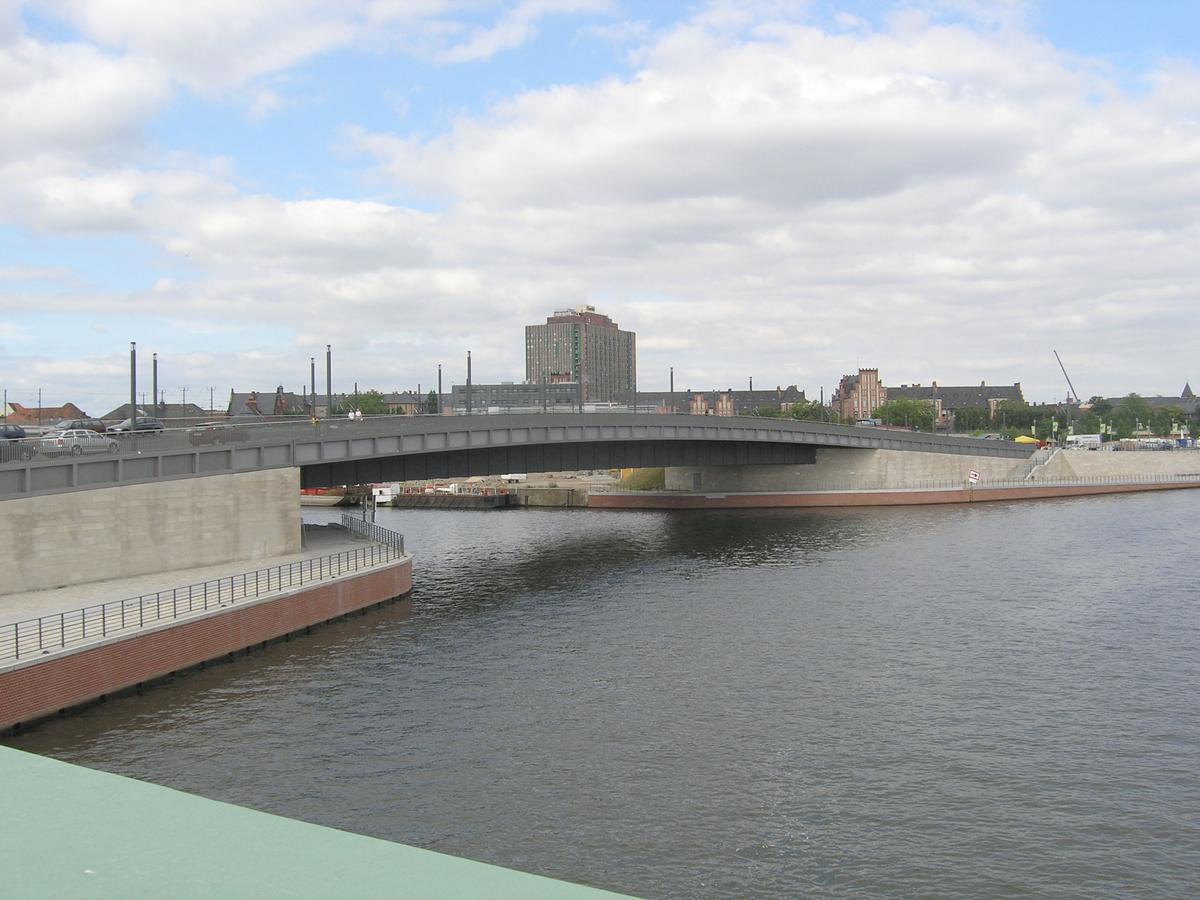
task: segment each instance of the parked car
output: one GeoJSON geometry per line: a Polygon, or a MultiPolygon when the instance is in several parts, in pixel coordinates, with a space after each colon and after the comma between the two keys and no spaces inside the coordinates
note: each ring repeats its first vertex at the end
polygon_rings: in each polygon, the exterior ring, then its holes
{"type": "Polygon", "coordinates": [[[128,418],[117,424],[108,427],[107,432],[120,434],[135,431],[141,433],[154,433],[163,431],[165,427],[164,423],[159,419],[147,416],[138,416],[136,422],[136,429],[133,425],[133,420],[128,418]]]}
{"type": "Polygon", "coordinates": [[[29,439],[26,432],[21,426],[5,423],[0,426],[0,463],[15,460],[27,460],[38,454],[38,442],[29,439]]]}
{"type": "Polygon", "coordinates": [[[107,426],[100,420],[92,418],[78,418],[60,421],[54,426],[54,430],[67,430],[84,429],[93,431],[99,433],[105,433],[107,426]]]}
{"type": "Polygon", "coordinates": [[[87,429],[69,429],[48,433],[42,437],[40,443],[41,452],[47,456],[70,455],[81,455],[85,453],[117,453],[120,447],[116,440],[87,429]]]}

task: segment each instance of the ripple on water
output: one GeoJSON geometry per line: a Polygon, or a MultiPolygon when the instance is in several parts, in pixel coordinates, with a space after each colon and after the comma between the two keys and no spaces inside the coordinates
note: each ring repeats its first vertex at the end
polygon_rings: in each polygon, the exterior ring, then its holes
{"type": "Polygon", "coordinates": [[[754,511],[658,513],[380,511],[381,523],[402,530],[417,559],[412,599],[45,726],[10,741],[17,746],[303,819],[645,896],[1188,896],[1200,867],[1200,717],[1194,558],[1183,523],[1196,520],[1200,492],[908,510],[754,511]]]}

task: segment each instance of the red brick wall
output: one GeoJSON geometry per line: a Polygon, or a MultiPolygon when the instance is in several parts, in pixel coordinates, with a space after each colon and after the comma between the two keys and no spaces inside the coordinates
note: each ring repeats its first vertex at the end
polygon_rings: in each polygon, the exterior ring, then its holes
{"type": "Polygon", "coordinates": [[[0,729],[5,729],[152,679],[207,661],[404,594],[411,590],[411,559],[393,567],[318,586],[251,606],[234,607],[207,617],[68,654],[61,654],[0,674],[0,729]]]}

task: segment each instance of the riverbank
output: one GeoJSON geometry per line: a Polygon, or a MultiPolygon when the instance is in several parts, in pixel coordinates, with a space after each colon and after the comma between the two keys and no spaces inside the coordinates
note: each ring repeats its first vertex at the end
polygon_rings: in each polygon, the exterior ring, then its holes
{"type": "Polygon", "coordinates": [[[610,492],[589,495],[588,508],[618,510],[693,509],[810,508],[916,506],[1008,501],[1200,488],[1200,479],[1191,480],[1114,483],[1018,483],[1003,485],[966,486],[959,488],[914,488],[838,490],[832,491],[702,493],[671,491],[639,492],[610,492]]]}
{"type": "Polygon", "coordinates": [[[250,572],[235,563],[201,569],[202,579],[180,582],[176,573],[153,580],[150,576],[5,596],[0,605],[0,733],[37,720],[309,628],[407,594],[412,587],[411,556],[405,555],[401,536],[355,523],[362,536],[335,525],[305,527],[307,550],[250,572]]]}

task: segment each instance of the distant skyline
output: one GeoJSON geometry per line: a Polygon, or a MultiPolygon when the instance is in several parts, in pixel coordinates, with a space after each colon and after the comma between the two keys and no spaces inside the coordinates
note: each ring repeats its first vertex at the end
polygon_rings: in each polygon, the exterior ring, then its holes
{"type": "Polygon", "coordinates": [[[1031,402],[1065,397],[1056,348],[1081,395],[1178,394],[1186,381],[1200,387],[1200,5],[1174,2],[985,2],[981,0],[637,3],[618,0],[390,0],[131,3],[127,0],[0,0],[0,384],[12,401],[105,411],[128,399],[128,341],[137,340],[145,391],[155,350],[168,402],[228,397],[230,390],[304,389],[313,356],[322,391],[324,344],[334,345],[334,389],[409,390],[463,382],[468,348],[478,382],[522,379],[525,329],[560,308],[590,303],[638,336],[639,389],[665,390],[672,365],[680,391],[796,385],[815,398],[860,366],[878,368],[884,383],[1020,384],[1031,402]]]}

